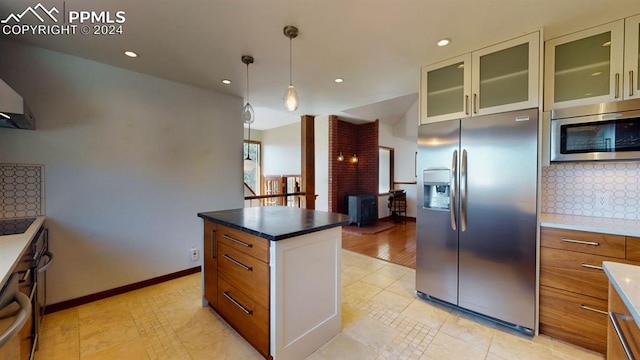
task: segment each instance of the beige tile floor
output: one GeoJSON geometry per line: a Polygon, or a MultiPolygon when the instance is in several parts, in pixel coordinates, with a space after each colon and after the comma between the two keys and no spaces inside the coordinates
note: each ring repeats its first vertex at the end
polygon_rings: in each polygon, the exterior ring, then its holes
{"type": "MultiPolygon", "coordinates": [[[[516,359],[604,359],[601,355],[543,336],[531,339],[488,322],[417,298],[414,289],[415,270],[343,250],[343,331],[317,351],[309,356],[307,360],[368,359],[465,359],[507,360],[516,359]]],[[[158,285],[47,315],[44,320],[37,360],[160,359],[261,359],[260,355],[252,348],[211,310],[201,306],[201,274],[195,274],[158,285]]]]}

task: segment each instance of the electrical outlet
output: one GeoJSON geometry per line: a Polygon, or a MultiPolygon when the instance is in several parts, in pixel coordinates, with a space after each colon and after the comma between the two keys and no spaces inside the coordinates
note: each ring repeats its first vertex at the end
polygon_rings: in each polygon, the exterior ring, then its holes
{"type": "Polygon", "coordinates": [[[199,259],[199,250],[196,246],[192,246],[190,250],[190,257],[192,261],[198,261],[199,259]]]}
{"type": "Polygon", "coordinates": [[[594,203],[594,208],[595,210],[606,211],[611,211],[610,201],[609,196],[610,195],[604,192],[595,192],[594,203]]]}

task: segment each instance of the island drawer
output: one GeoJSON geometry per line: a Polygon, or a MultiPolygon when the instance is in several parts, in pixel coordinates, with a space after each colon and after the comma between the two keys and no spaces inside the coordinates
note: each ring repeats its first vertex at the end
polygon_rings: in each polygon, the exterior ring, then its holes
{"type": "Polygon", "coordinates": [[[608,279],[602,268],[602,261],[620,261],[620,259],[556,249],[542,247],[540,258],[540,284],[546,286],[561,289],[602,299],[606,301],[608,293],[608,279]]]}
{"type": "Polygon", "coordinates": [[[221,316],[266,358],[269,358],[269,311],[256,303],[244,294],[235,288],[223,279],[219,279],[218,288],[218,311],[221,316]]]}
{"type": "Polygon", "coordinates": [[[540,329],[541,333],[602,353],[606,353],[607,331],[607,300],[599,299],[566,291],[540,286],[540,329]]]}
{"type": "Polygon", "coordinates": [[[219,260],[218,263],[219,276],[243,293],[262,306],[269,309],[269,266],[265,263],[233,248],[224,243],[220,243],[218,247],[219,260]]]}
{"type": "Polygon", "coordinates": [[[626,240],[625,236],[572,230],[542,227],[540,236],[541,246],[559,249],[612,257],[621,258],[625,258],[625,246],[626,240]]]}
{"type": "Polygon", "coordinates": [[[236,229],[225,226],[220,226],[218,231],[220,235],[219,242],[221,244],[225,244],[239,251],[250,255],[266,263],[269,263],[269,241],[266,239],[258,237],[236,229]]]}
{"type": "Polygon", "coordinates": [[[626,252],[626,259],[636,261],[640,261],[640,238],[638,237],[634,237],[629,236],[627,237],[626,252]]]}

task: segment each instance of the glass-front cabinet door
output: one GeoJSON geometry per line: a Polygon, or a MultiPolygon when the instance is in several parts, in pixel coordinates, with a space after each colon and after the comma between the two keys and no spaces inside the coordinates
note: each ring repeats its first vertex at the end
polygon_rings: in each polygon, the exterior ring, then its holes
{"type": "Polygon", "coordinates": [[[425,67],[421,69],[420,114],[420,124],[442,121],[466,117],[470,115],[469,95],[471,86],[471,54],[466,54],[449,60],[425,67]]]}
{"type": "Polygon", "coordinates": [[[619,100],[623,98],[622,85],[624,80],[623,71],[624,21],[620,20],[550,40],[545,43],[545,102],[544,106],[546,110],[619,100]]]}
{"type": "Polygon", "coordinates": [[[632,17],[625,19],[625,45],[624,74],[625,82],[624,80],[625,89],[623,90],[625,98],[640,98],[640,81],[637,79],[640,74],[640,14],[632,17]]]}
{"type": "Polygon", "coordinates": [[[539,106],[539,67],[540,33],[536,32],[528,35],[510,40],[496,45],[481,49],[472,53],[472,96],[471,103],[473,115],[481,115],[535,107],[539,106]]]}

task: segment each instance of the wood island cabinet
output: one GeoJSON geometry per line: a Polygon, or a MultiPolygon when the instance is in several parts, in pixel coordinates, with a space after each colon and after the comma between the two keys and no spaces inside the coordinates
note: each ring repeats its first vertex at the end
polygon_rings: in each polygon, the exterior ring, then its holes
{"type": "Polygon", "coordinates": [[[204,247],[205,251],[204,268],[204,295],[212,308],[266,358],[269,358],[269,296],[269,241],[226,226],[204,220],[204,247]]]}
{"type": "Polygon", "coordinates": [[[285,360],[303,360],[341,332],[341,226],[352,222],[348,215],[282,206],[267,206],[206,212],[197,214],[204,220],[203,305],[208,304],[233,328],[266,359],[285,360]]]}
{"type": "Polygon", "coordinates": [[[607,350],[607,333],[609,289],[608,279],[601,265],[605,261],[639,264],[636,250],[640,245],[640,239],[617,235],[543,227],[542,226],[540,240],[540,332],[576,345],[605,354],[607,350]]]}

